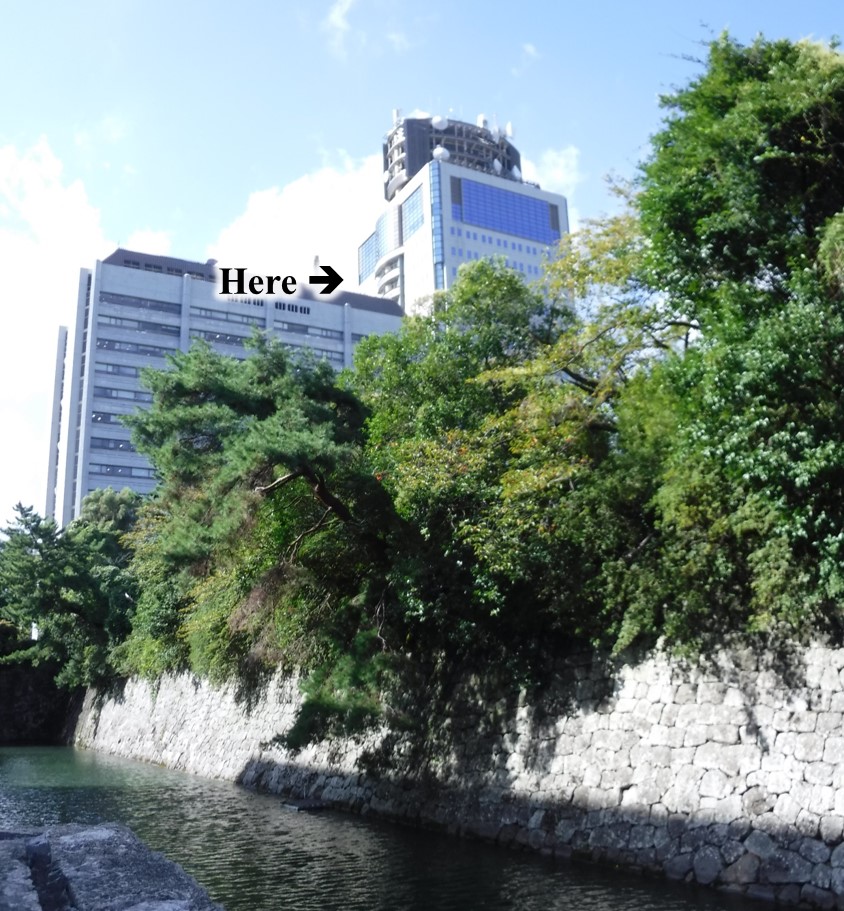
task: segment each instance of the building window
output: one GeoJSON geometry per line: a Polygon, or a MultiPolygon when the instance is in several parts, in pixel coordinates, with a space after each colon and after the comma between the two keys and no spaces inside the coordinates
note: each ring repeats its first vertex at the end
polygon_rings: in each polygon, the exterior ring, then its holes
{"type": "Polygon", "coordinates": [[[452,217],[457,221],[547,244],[555,244],[561,237],[559,207],[542,200],[504,188],[490,186],[465,178],[459,181],[461,185],[460,203],[458,204],[452,191],[452,217]]]}
{"type": "Polygon", "coordinates": [[[130,452],[136,452],[135,448],[130,441],[126,439],[94,437],[92,435],[90,442],[91,449],[116,450],[130,452]]]}
{"type": "Polygon", "coordinates": [[[175,314],[181,314],[181,304],[177,303],[124,295],[104,291],[99,293],[99,302],[108,303],[137,310],[152,310],[160,312],[175,314]]]}
{"type": "Polygon", "coordinates": [[[90,464],[88,473],[96,475],[127,477],[146,479],[155,479],[156,475],[154,469],[125,465],[101,464],[90,464]]]}
{"type": "Polygon", "coordinates": [[[422,188],[420,185],[408,198],[401,206],[402,234],[402,242],[406,242],[424,223],[424,217],[422,195],[422,188]]]}
{"type": "Polygon", "coordinates": [[[101,315],[98,321],[98,325],[103,326],[112,326],[131,330],[139,332],[150,332],[165,335],[176,336],[180,336],[180,327],[164,324],[107,315],[101,315]]]}
{"type": "Polygon", "coordinates": [[[102,362],[96,364],[95,372],[109,374],[124,376],[135,377],[139,376],[139,370],[137,367],[128,365],[107,363],[102,362]]]}
{"type": "Polygon", "coordinates": [[[191,330],[191,338],[201,338],[214,344],[218,344],[236,346],[242,346],[246,340],[246,337],[228,333],[202,330],[191,330]]]}
{"type": "Polygon", "coordinates": [[[112,387],[94,386],[93,393],[95,397],[118,399],[129,401],[137,401],[147,403],[151,403],[153,399],[152,393],[137,390],[110,388],[112,387]]]}
{"type": "Polygon", "coordinates": [[[169,347],[140,344],[132,342],[115,340],[104,338],[97,338],[97,349],[119,351],[153,357],[164,357],[170,354],[174,354],[178,349],[169,347]]]}
{"type": "Polygon", "coordinates": [[[126,415],[97,411],[92,411],[91,419],[93,423],[121,425],[121,418],[126,415]]]}

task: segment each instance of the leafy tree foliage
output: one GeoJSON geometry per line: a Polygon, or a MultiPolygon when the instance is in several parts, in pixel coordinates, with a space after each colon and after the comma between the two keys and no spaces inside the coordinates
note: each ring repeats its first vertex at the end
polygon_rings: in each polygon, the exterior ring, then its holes
{"type": "Polygon", "coordinates": [[[793,633],[839,623],[842,579],[839,568],[842,420],[840,277],[841,213],[844,203],[844,62],[838,51],[817,44],[758,41],[745,48],[724,37],[712,44],[704,75],[665,101],[672,113],[643,169],[638,201],[643,232],[649,239],[646,277],[676,311],[693,314],[702,332],[685,358],[661,371],[658,381],[668,390],[678,418],[654,499],[657,521],[652,552],[625,584],[636,589],[640,624],[684,641],[730,629],[793,633]]]}
{"type": "Polygon", "coordinates": [[[757,310],[775,308],[787,294],[792,271],[813,265],[826,222],[844,208],[844,67],[838,51],[812,42],[767,41],[761,38],[745,48],[725,35],[710,45],[705,71],[687,87],[662,99],[671,114],[664,129],[653,138],[653,151],[643,168],[642,192],[639,203],[644,231],[652,247],[652,264],[661,286],[682,297],[693,313],[714,326],[727,323],[738,305],[738,319],[750,319],[757,310]],[[745,293],[739,301],[732,300],[735,284],[758,293],[745,293]]]}
{"type": "Polygon", "coordinates": [[[18,505],[16,522],[5,530],[0,555],[0,616],[17,627],[21,640],[29,638],[30,625],[36,624],[39,639],[11,653],[7,660],[29,659],[36,663],[47,661],[59,666],[57,681],[65,687],[101,683],[113,677],[112,651],[126,638],[137,592],[128,570],[128,553],[122,538],[133,522],[139,498],[128,489],[118,493],[110,489],[93,493],[84,501],[80,516],[63,532],[50,520],[44,520],[31,509],[18,505]]]}

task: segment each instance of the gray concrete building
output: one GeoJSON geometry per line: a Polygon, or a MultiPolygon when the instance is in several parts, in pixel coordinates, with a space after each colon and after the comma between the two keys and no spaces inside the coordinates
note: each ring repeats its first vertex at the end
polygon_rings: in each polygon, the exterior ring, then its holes
{"type": "Polygon", "coordinates": [[[200,263],[165,256],[149,255],[119,248],[111,256],[80,272],[71,368],[65,370],[65,345],[59,344],[51,437],[47,505],[55,504],[56,517],[65,525],[79,513],[82,499],[94,489],[127,487],[145,494],[155,489],[156,474],[145,458],[135,451],[120,417],[150,404],[151,396],[140,384],[140,371],[147,366],[166,368],[168,355],[187,350],[194,339],[203,339],[222,352],[235,357],[247,356],[243,345],[256,327],[280,339],[292,350],[310,349],[337,369],[351,365],[354,346],[367,335],[397,331],[402,313],[396,302],[340,289],[331,295],[313,294],[306,288],[293,295],[257,297],[220,295],[215,262],[200,263]],[[57,475],[59,445],[65,453],[63,479],[57,475]],[[62,385],[69,404],[62,410],[62,385]]]}

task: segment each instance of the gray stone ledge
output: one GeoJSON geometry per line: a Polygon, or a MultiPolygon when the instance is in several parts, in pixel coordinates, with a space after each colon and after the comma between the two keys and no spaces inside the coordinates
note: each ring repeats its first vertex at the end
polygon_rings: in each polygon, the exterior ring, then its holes
{"type": "Polygon", "coordinates": [[[152,851],[125,826],[109,823],[95,826],[70,825],[51,827],[40,832],[18,833],[0,833],[0,911],[174,911],[223,911],[183,869],[160,854],[152,851]]]}

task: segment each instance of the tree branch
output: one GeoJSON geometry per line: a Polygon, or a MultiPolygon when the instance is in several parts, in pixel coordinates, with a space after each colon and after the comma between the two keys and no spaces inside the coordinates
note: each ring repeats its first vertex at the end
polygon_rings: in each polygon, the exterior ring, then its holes
{"type": "Polygon", "coordinates": [[[296,554],[301,544],[306,537],[317,532],[325,523],[331,512],[331,508],[326,508],[323,514],[317,522],[309,528],[301,532],[288,548],[288,559],[292,559],[296,554]]]}
{"type": "Polygon", "coordinates": [[[297,470],[274,480],[273,482],[265,486],[259,486],[255,488],[255,492],[265,494],[270,492],[278,487],[283,486],[290,481],[305,475],[302,470],[297,470]]]}
{"type": "Polygon", "coordinates": [[[350,510],[342,501],[329,491],[322,475],[309,466],[304,466],[275,480],[268,485],[256,487],[255,492],[262,494],[266,494],[300,477],[305,478],[310,484],[315,496],[326,508],[332,512],[343,522],[351,522],[354,518],[350,510]]]}

